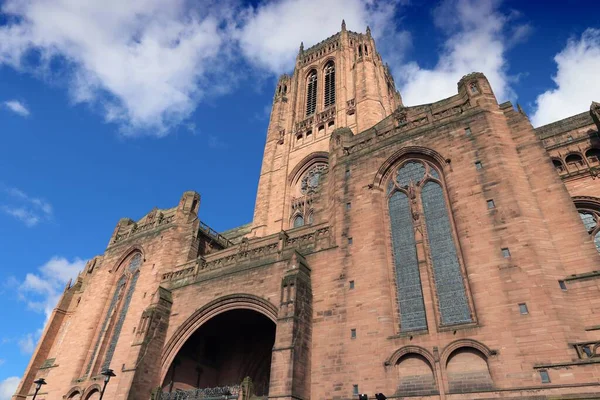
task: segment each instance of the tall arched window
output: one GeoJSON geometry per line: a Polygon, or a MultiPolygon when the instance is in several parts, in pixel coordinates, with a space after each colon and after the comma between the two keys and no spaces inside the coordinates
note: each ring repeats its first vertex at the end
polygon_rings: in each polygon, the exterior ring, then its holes
{"type": "Polygon", "coordinates": [[[333,61],[329,61],[325,67],[325,80],[324,103],[324,107],[328,107],[335,104],[335,66],[333,61]]]}
{"type": "Polygon", "coordinates": [[[307,79],[306,100],[306,116],[309,116],[315,113],[316,109],[317,91],[317,70],[312,70],[309,74],[307,79]]]}
{"type": "Polygon", "coordinates": [[[142,261],[142,257],[140,253],[136,253],[129,259],[128,266],[122,274],[118,281],[106,314],[102,324],[100,333],[94,347],[93,353],[86,369],[86,375],[109,368],[129,307],[139,276],[139,269],[142,261]]]}
{"type": "Polygon", "coordinates": [[[406,161],[395,169],[387,188],[393,252],[400,316],[401,332],[427,329],[427,325],[419,267],[419,260],[416,246],[417,236],[426,243],[426,247],[431,266],[442,326],[473,322],[457,250],[454,241],[453,229],[445,197],[442,179],[437,169],[429,163],[422,160],[411,159],[406,161]]]}

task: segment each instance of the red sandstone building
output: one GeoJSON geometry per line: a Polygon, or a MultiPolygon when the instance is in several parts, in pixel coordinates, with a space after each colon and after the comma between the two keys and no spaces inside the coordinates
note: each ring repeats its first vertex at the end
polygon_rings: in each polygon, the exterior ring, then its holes
{"type": "Polygon", "coordinates": [[[405,107],[369,33],[348,32],[343,24],[342,31],[309,49],[300,48],[293,75],[283,75],[277,84],[267,136],[253,222],[219,235],[197,219],[200,195],[187,191],[172,209],[154,209],[138,221],[120,219],[103,254],[93,258],[58,303],[13,399],[27,399],[34,391],[34,379],[46,379],[37,399],[99,399],[103,370],[110,367],[117,374],[106,388],[105,399],[171,399],[240,397],[297,400],[351,399],[361,392],[419,399],[566,398],[598,398],[600,394],[599,333],[600,233],[600,174],[599,104],[593,102],[590,111],[535,129],[525,114],[508,103],[498,104],[488,80],[479,72],[460,79],[456,95],[431,104],[405,107]]]}

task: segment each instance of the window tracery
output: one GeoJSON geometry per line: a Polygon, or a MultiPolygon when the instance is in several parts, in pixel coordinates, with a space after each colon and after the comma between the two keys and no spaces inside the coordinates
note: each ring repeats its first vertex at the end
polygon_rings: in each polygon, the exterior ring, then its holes
{"type": "Polygon", "coordinates": [[[314,219],[313,196],[321,190],[321,183],[323,175],[328,171],[328,163],[320,161],[313,164],[304,171],[296,181],[295,187],[292,191],[297,197],[292,198],[291,207],[292,209],[290,223],[291,227],[296,228],[308,224],[312,224],[314,219]]]}
{"type": "Polygon", "coordinates": [[[426,315],[417,250],[417,241],[423,240],[431,266],[441,325],[448,325],[473,322],[458,253],[454,241],[453,228],[445,196],[443,183],[439,171],[426,160],[409,159],[395,168],[387,187],[388,202],[392,241],[392,246],[397,288],[397,297],[399,302],[401,331],[406,332],[427,329],[426,315]]]}

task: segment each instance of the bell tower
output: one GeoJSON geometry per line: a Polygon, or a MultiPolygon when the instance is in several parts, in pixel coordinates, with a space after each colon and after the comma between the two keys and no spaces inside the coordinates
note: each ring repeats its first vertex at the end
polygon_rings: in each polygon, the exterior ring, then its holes
{"type": "MultiPolygon", "coordinates": [[[[326,164],[330,137],[335,128],[348,127],[356,134],[371,127],[392,113],[402,102],[388,67],[383,62],[368,27],[365,33],[355,33],[346,29],[346,23],[342,21],[341,31],[306,50],[301,43],[292,75],[282,75],[277,82],[267,135],[253,221],[253,236],[264,236],[294,227],[293,216],[290,203],[295,196],[294,186],[299,186],[297,174],[307,172],[311,163],[326,164]]],[[[308,219],[308,215],[304,215],[303,219],[308,219]]]]}

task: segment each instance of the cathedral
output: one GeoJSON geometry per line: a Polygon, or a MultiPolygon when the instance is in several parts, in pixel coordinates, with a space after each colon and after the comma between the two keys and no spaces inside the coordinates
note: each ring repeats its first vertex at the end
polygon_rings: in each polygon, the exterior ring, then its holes
{"type": "Polygon", "coordinates": [[[600,399],[600,122],[600,104],[592,102],[589,111],[534,129],[523,109],[508,102],[499,104],[485,75],[471,72],[458,81],[456,95],[428,104],[406,107],[368,29],[363,33],[352,32],[342,23],[341,31],[308,49],[300,48],[292,75],[281,75],[275,88],[252,223],[218,233],[198,219],[200,194],[185,191],[171,209],[152,209],[138,221],[123,217],[113,230],[104,253],[91,259],[75,281],[69,283],[49,319],[13,400],[105,399],[116,400],[234,399],[345,400],[364,398],[465,399],[600,399]]]}

